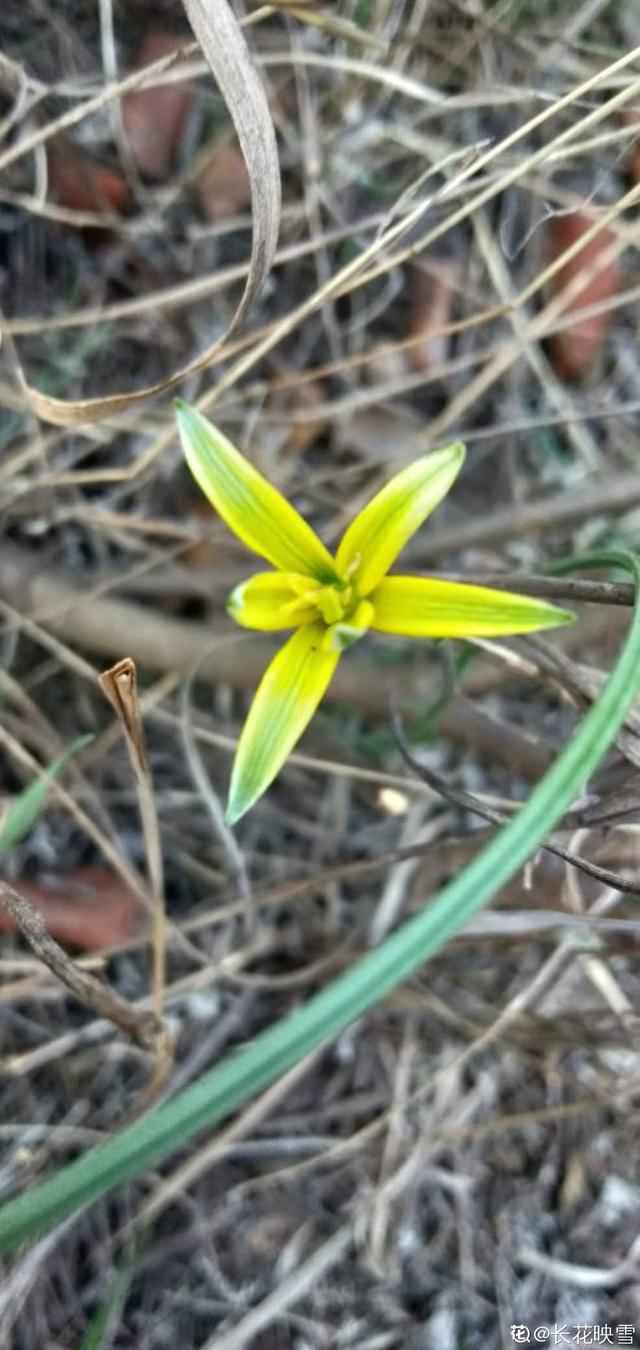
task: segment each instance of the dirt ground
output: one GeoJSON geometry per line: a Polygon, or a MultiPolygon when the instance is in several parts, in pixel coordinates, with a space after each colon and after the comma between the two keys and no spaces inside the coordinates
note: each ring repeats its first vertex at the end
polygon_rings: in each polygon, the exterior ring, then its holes
{"type": "MultiPolygon", "coordinates": [[[[50,931],[77,960],[131,1003],[146,1008],[151,979],[145,882],[149,857],[130,760],[97,674],[125,656],[136,662],[160,834],[167,913],[166,1017],[176,1045],[173,1068],[160,1093],[168,1097],[322,986],[456,875],[495,832],[460,792],[508,813],[543,775],[611,666],[629,620],[629,588],[617,582],[595,602],[572,596],[579,622],[545,640],[437,644],[376,636],[349,653],[321,710],[276,783],[231,835],[221,819],[233,748],[272,639],[234,628],[224,598],[252,563],[189,479],[175,434],[171,397],[209,398],[208,412],[332,544],[369,494],[418,452],[460,438],[469,449],[460,483],[406,551],[407,570],[525,581],[562,556],[640,542],[638,200],[640,193],[640,29],[639,0],[350,0],[346,3],[232,3],[268,98],[283,187],[277,254],[237,328],[227,336],[246,280],[254,230],[268,230],[278,185],[265,169],[254,200],[229,111],[178,2],[27,0],[0,16],[0,381],[0,812],[79,735],[91,734],[55,781],[32,829],[1,858],[2,876],[43,909],[50,931]],[[395,706],[419,763],[445,782],[426,782],[402,759],[390,710],[395,706]],[[135,73],[165,61],[145,88],[135,73]]],[[[640,1185],[637,1141],[640,1047],[637,895],[542,852],[444,952],[333,1043],[223,1126],[32,1244],[5,1265],[0,1297],[0,1350],[497,1350],[521,1343],[640,1345],[640,1185]]],[[[0,1201],[112,1134],[143,1106],[151,1072],[149,1055],[71,993],[8,927],[0,942],[0,1201]]],[[[554,842],[614,874],[638,879],[638,720],[635,714],[554,842]]]]}

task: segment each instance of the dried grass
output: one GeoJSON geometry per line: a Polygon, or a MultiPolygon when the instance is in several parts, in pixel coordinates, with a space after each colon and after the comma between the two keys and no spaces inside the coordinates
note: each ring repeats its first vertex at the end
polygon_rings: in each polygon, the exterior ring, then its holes
{"type": "MultiPolygon", "coordinates": [[[[166,1007],[177,1042],[171,1090],[292,1006],[474,855],[487,831],[408,774],[389,731],[388,690],[425,711],[449,679],[431,653],[372,645],[274,788],[230,843],[219,822],[230,748],[266,647],[232,639],[219,605],[244,565],[224,531],[200,513],[179,458],[167,397],[139,398],[208,349],[211,364],[185,381],[184,392],[215,415],[329,536],[383,477],[422,447],[462,434],[471,448],[466,479],[440,521],[415,542],[413,564],[437,558],[466,575],[523,567],[610,540],[638,542],[640,486],[633,429],[640,402],[637,186],[626,175],[634,132],[622,112],[640,104],[640,59],[632,5],[516,6],[371,2],[342,8],[280,3],[238,14],[261,73],[278,136],[285,199],[275,264],[243,330],[221,345],[250,272],[251,215],[211,223],[199,216],[192,189],[195,155],[228,131],[226,113],[174,0],[162,5],[163,23],[184,33],[183,55],[131,70],[150,10],[115,6],[110,16],[122,79],[104,57],[97,15],[72,2],[60,22],[46,3],[31,0],[7,20],[2,65],[1,243],[5,269],[2,457],[2,793],[8,795],[81,730],[96,733],[70,784],[54,784],[47,816],[8,863],[9,881],[103,859],[143,895],[144,848],[127,761],[99,692],[91,657],[136,657],[163,845],[168,910],[166,1007]],[[137,185],[134,214],[122,220],[60,206],[47,193],[46,143],[63,129],[117,162],[124,151],[111,114],[129,88],[185,78],[198,82],[190,132],[170,183],[137,185]],[[581,385],[561,385],[544,348],[586,276],[552,297],[548,282],[567,260],[544,257],[545,220],[581,205],[597,211],[623,276],[602,357],[581,385]],[[446,355],[430,370],[408,368],[413,270],[454,259],[460,271],[449,320],[438,329],[446,355]],[[51,410],[71,403],[83,424],[52,430],[36,421],[10,343],[51,410]],[[100,402],[100,421],[85,424],[86,400],[100,402]]],[[[511,1324],[640,1324],[636,1103],[640,1063],[634,905],[622,895],[543,857],[435,963],[334,1046],[287,1077],[216,1138],[37,1245],[9,1269],[1,1297],[0,1348],[75,1347],[113,1287],[132,1233],[144,1233],[105,1344],[117,1350],[339,1347],[453,1350],[509,1346],[511,1324]]],[[[0,956],[3,1188],[18,1187],[122,1123],[146,1087],[148,1060],[75,1002],[11,939],[0,956]]],[[[435,770],[491,807],[515,801],[573,724],[576,684],[556,670],[564,694],[522,643],[516,659],[474,658],[433,742],[419,752],[435,770]]],[[[605,765],[584,808],[627,804],[618,822],[563,832],[557,842],[615,872],[638,873],[633,740],[605,765]]],[[[563,649],[579,672],[604,669],[625,622],[624,607],[588,609],[563,649]]],[[[101,958],[102,972],[132,1005],[149,1006],[144,933],[101,958]]]]}

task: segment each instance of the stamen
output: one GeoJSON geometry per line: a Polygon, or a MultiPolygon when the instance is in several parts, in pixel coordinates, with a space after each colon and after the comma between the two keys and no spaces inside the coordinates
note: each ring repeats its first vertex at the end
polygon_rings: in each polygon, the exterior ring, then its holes
{"type": "Polygon", "coordinates": [[[332,588],[327,588],[318,596],[317,603],[319,608],[325,621],[330,624],[339,620],[343,615],[344,611],[340,596],[337,591],[332,588]]]}
{"type": "Polygon", "coordinates": [[[361,553],[357,553],[348,566],[344,574],[345,580],[349,580],[354,574],[360,566],[362,559],[361,553]]]}

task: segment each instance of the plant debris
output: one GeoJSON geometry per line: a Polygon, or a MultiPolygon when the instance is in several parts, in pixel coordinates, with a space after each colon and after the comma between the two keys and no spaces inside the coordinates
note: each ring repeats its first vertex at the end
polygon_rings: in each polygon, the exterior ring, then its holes
{"type": "MultiPolygon", "coordinates": [[[[466,469],[433,529],[418,532],[406,554],[407,571],[543,587],[553,560],[612,546],[638,547],[640,491],[637,457],[640,308],[634,270],[639,30],[633,4],[382,3],[233,5],[252,68],[234,87],[235,130],[213,37],[214,78],[179,3],[48,7],[30,0],[3,15],[0,164],[0,280],[3,394],[0,571],[0,800],[10,803],[83,732],[93,739],[53,783],[31,828],[1,859],[5,884],[40,908],[50,940],[139,1015],[150,1016],[148,853],[128,751],[95,676],[128,653],[134,660],[163,859],[167,911],[165,1025],[176,1052],[165,1083],[149,1081],[149,1053],[70,992],[7,921],[0,938],[2,1200],[114,1134],[154,1091],[169,1097],[307,998],[469,864],[493,832],[468,805],[499,815],[515,809],[546,770],[610,667],[628,623],[629,595],[619,576],[582,576],[565,595],[579,622],[551,638],[556,662],[517,639],[477,648],[382,639],[354,657],[279,780],[232,835],[222,813],[238,733],[273,643],[235,631],[224,611],[225,595],[248,575],[246,558],[222,526],[198,513],[176,439],[167,384],[213,419],[333,547],[367,499],[416,455],[461,438],[467,445],[466,469]],[[431,771],[431,786],[407,769],[392,731],[392,694],[414,759],[431,771]],[[162,58],[148,89],[141,70],[162,58]]],[[[638,1034],[637,903],[600,874],[639,879],[636,715],[551,843],[593,865],[591,876],[542,850],[435,962],[231,1122],[6,1262],[0,1294],[0,1339],[14,1350],[99,1345],[105,1350],[324,1350],[501,1350],[525,1329],[612,1328],[613,1345],[640,1345],[637,1128],[638,1034]]]]}

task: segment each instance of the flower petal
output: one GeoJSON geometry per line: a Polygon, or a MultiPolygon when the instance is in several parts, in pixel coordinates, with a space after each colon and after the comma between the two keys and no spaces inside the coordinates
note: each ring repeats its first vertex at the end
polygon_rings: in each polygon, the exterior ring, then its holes
{"type": "Polygon", "coordinates": [[[190,469],[202,490],[228,526],[251,550],[268,559],[275,567],[309,575],[324,582],[336,580],[336,569],[330,554],[311,528],[295,509],[254,467],[215,426],[196,410],[179,400],[175,400],[176,415],[183,449],[190,469]]]}
{"type": "Polygon", "coordinates": [[[353,579],[361,596],[367,596],[386,573],[409,539],[450,489],[463,463],[465,448],[459,441],[447,447],[420,457],[390,480],[373,498],[349,526],[339,546],[336,557],[337,568],[345,575],[352,568],[353,579]]]}
{"type": "Polygon", "coordinates": [[[227,601],[227,611],[239,626],[265,631],[275,631],[294,628],[318,618],[316,607],[306,603],[299,589],[294,589],[293,583],[304,583],[307,590],[313,589],[315,580],[281,572],[265,572],[256,574],[238,585],[230,594],[227,601]]]}
{"type": "Polygon", "coordinates": [[[227,823],[233,824],[252,806],[274,779],[311,719],[333,676],[340,653],[323,651],[322,644],[325,626],[319,622],[303,626],[292,635],[275,657],[267,669],[257,691],[241,734],[232,773],[226,816],[227,823]]]}
{"type": "Polygon", "coordinates": [[[385,577],[370,597],[374,610],[371,629],[403,636],[441,638],[486,637],[521,633],[563,625],[573,620],[574,615],[541,600],[500,590],[463,583],[405,576],[385,577]]]}

